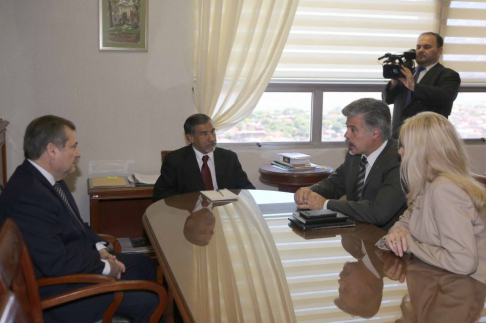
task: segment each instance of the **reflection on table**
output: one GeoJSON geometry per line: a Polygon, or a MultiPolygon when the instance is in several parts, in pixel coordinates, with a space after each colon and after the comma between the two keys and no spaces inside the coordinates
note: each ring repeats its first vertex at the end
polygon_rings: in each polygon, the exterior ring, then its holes
{"type": "Polygon", "coordinates": [[[458,322],[476,321],[483,314],[485,286],[466,276],[451,274],[410,258],[400,259],[389,253],[377,249],[373,244],[386,233],[373,225],[359,224],[354,228],[313,231],[304,232],[289,226],[287,218],[294,209],[293,194],[270,191],[247,190],[239,192],[238,201],[220,204],[211,203],[195,193],[172,197],[159,201],[148,208],[144,218],[144,224],[183,319],[187,322],[352,322],[361,317],[380,322],[430,322],[434,319],[453,317],[458,322]]]}

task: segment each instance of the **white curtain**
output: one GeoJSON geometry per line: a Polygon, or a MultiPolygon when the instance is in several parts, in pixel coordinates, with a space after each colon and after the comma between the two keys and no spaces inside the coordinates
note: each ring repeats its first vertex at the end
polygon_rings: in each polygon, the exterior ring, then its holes
{"type": "Polygon", "coordinates": [[[198,112],[206,114],[212,118],[218,131],[222,131],[230,128],[250,115],[260,98],[273,74],[287,40],[299,0],[197,0],[196,5],[196,38],[196,64],[194,97],[198,112]]]}

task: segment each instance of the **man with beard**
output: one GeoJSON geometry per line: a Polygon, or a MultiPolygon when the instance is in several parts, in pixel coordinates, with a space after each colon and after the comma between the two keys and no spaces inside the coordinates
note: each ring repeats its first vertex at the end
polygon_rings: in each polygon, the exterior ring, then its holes
{"type": "Polygon", "coordinates": [[[294,198],[298,208],[303,208],[315,210],[328,209],[340,212],[357,221],[373,224],[385,230],[389,229],[406,209],[406,198],[400,183],[400,159],[397,142],[390,138],[391,132],[391,116],[389,107],[382,101],[366,98],[354,101],[341,110],[346,119],[347,130],[344,136],[349,146],[349,151],[343,164],[338,167],[328,178],[308,187],[301,188],[295,193],[294,198]],[[344,195],[347,199],[341,199],[344,195]]]}
{"type": "Polygon", "coordinates": [[[386,103],[394,105],[392,124],[392,137],[398,139],[399,129],[404,120],[420,112],[426,111],[430,111],[438,113],[446,117],[450,115],[454,100],[456,99],[461,81],[459,74],[453,70],[445,67],[438,62],[443,50],[443,38],[438,34],[431,32],[425,32],[420,35],[417,41],[416,50],[416,59],[417,67],[414,74],[407,68],[403,66],[401,68],[402,77],[390,80],[382,94],[383,99],[386,103]]]}
{"type": "Polygon", "coordinates": [[[161,169],[161,174],[154,187],[154,193],[153,198],[154,202],[174,195],[205,190],[228,189],[253,189],[255,188],[248,179],[247,175],[243,170],[236,153],[228,150],[216,147],[217,142],[215,128],[211,119],[207,115],[201,114],[194,114],[187,119],[184,125],[184,129],[186,137],[191,144],[167,154],[161,169]]]}

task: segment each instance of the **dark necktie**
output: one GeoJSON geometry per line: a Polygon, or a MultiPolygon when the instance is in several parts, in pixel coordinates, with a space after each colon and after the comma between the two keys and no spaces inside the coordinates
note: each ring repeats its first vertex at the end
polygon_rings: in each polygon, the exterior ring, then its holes
{"type": "MultiPolygon", "coordinates": [[[[414,80],[416,85],[417,84],[419,76],[422,71],[426,69],[425,67],[418,67],[414,75],[414,80]]],[[[408,90],[406,102],[405,106],[407,106],[411,101],[411,95],[412,91],[410,90],[408,90]]]]}
{"type": "Polygon", "coordinates": [[[206,155],[204,155],[202,159],[203,160],[203,164],[201,170],[201,172],[205,186],[207,190],[212,190],[214,189],[212,179],[211,172],[208,166],[207,161],[210,158],[206,155]]]}
{"type": "Polygon", "coordinates": [[[365,156],[362,156],[362,157],[358,174],[357,180],[356,191],[358,200],[362,200],[362,195],[365,182],[366,166],[368,162],[365,156]]]}
{"type": "Polygon", "coordinates": [[[62,200],[70,211],[72,217],[74,217],[76,223],[78,223],[82,229],[83,230],[85,230],[84,226],[72,208],[59,182],[56,182],[54,186],[54,188],[62,200]]]}

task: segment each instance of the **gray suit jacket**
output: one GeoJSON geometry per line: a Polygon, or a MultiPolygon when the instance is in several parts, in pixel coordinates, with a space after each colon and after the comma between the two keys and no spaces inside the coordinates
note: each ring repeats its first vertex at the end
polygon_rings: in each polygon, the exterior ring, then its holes
{"type": "Polygon", "coordinates": [[[363,191],[363,196],[362,200],[358,200],[355,190],[361,155],[355,155],[347,154],[344,163],[337,168],[328,178],[315,184],[310,187],[311,190],[330,200],[327,205],[328,209],[334,210],[349,216],[357,221],[369,223],[373,224],[385,230],[389,228],[397,221],[399,217],[406,209],[406,198],[401,186],[399,173],[400,165],[400,156],[398,152],[396,140],[390,139],[382,152],[378,157],[372,167],[367,177],[363,191]],[[337,200],[345,195],[347,200],[337,200]]]}
{"type": "Polygon", "coordinates": [[[411,102],[405,106],[408,90],[400,81],[395,88],[390,89],[390,83],[388,83],[382,94],[383,101],[389,104],[394,104],[392,123],[392,137],[396,139],[399,133],[399,129],[404,120],[421,112],[426,111],[430,111],[438,113],[446,117],[450,115],[454,100],[456,99],[461,81],[459,74],[451,69],[445,67],[439,63],[426,73],[420,81],[415,85],[415,89],[412,93],[411,102]]]}

